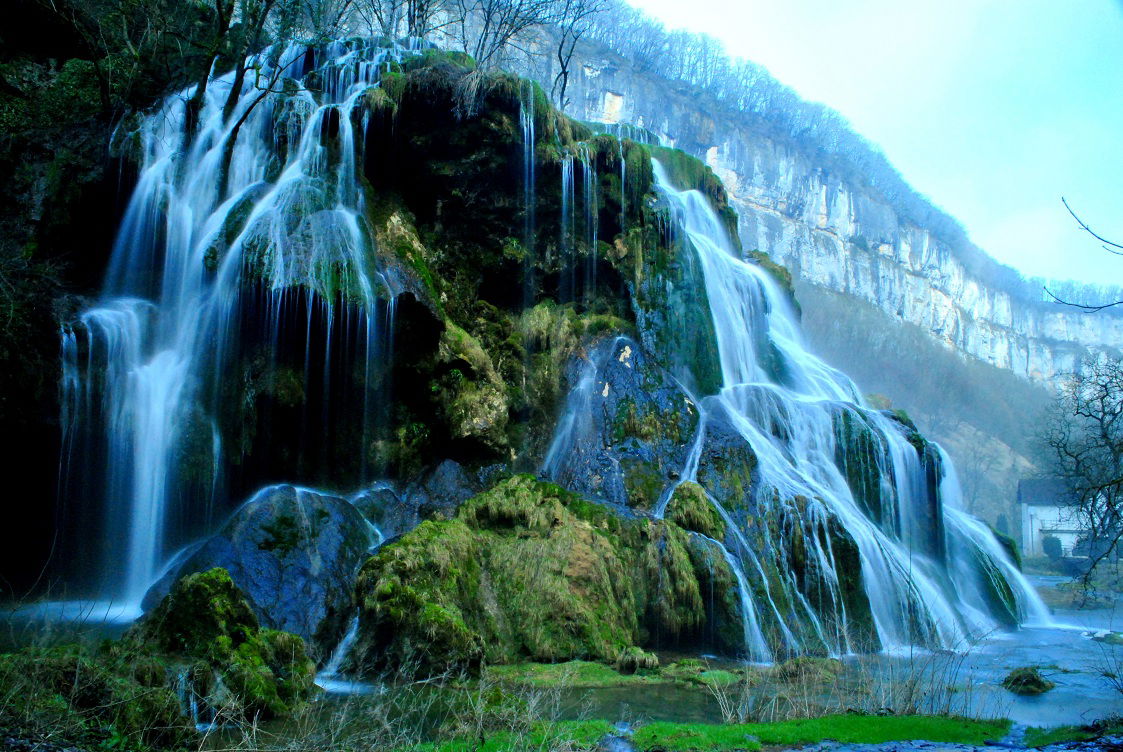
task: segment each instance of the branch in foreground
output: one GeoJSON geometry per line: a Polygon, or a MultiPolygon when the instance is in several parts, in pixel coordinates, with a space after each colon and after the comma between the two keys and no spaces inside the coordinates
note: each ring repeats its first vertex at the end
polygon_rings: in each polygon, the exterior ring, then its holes
{"type": "Polygon", "coordinates": [[[1093,313],[1117,306],[1123,305],[1123,300],[1097,305],[1089,305],[1071,302],[1062,299],[1057,296],[1046,287],[1043,287],[1044,292],[1055,302],[1059,304],[1076,308],[1087,313],[1093,313]]]}

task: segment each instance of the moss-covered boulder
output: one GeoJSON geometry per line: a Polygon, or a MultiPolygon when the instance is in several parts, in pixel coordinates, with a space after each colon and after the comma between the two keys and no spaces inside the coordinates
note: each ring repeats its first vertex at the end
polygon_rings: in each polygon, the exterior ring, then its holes
{"type": "Polygon", "coordinates": [[[721,402],[712,401],[712,407],[708,412],[697,472],[697,480],[729,513],[755,509],[754,493],[757,486],[757,458],[751,447],[734,425],[721,402]]]}
{"type": "Polygon", "coordinates": [[[706,496],[705,490],[694,481],[685,481],[675,488],[668,505],[665,517],[684,529],[697,532],[718,541],[723,541],[726,533],[726,525],[720,514],[706,496]]]}
{"type": "Polygon", "coordinates": [[[1010,692],[1023,695],[1038,695],[1055,688],[1056,684],[1042,675],[1037,667],[1021,667],[1013,670],[1003,679],[1002,686],[1010,692]]]}
{"type": "Polygon", "coordinates": [[[555,486],[527,476],[515,476],[463,504],[453,520],[425,522],[396,542],[386,545],[364,565],[357,588],[361,612],[357,658],[369,671],[415,661],[438,668],[529,660],[553,662],[583,657],[613,663],[627,650],[702,640],[706,618],[699,573],[690,554],[688,535],[673,524],[643,519],[624,519],[555,486]]]}
{"type": "Polygon", "coordinates": [[[225,570],[215,567],[209,571],[188,575],[179,580],[165,598],[127,633],[123,644],[167,656],[169,665],[182,667],[190,691],[212,708],[220,708],[250,717],[258,715],[269,717],[284,714],[309,696],[314,678],[314,664],[306,655],[303,639],[290,633],[261,628],[250,604],[225,570]]]}
{"type": "Polygon", "coordinates": [[[222,567],[239,587],[257,622],[266,627],[297,634],[307,642],[310,654],[324,660],[345,631],[353,610],[351,594],[354,579],[374,540],[368,523],[352,504],[341,498],[284,485],[264,489],[241,507],[219,532],[207,540],[156,584],[146,597],[146,607],[153,608],[180,577],[222,567]]]}

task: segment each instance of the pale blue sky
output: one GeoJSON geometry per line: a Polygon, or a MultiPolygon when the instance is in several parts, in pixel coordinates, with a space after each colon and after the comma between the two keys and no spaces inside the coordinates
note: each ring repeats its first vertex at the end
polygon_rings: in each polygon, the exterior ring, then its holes
{"type": "Polygon", "coordinates": [[[1109,256],[1077,229],[1059,200],[1063,194],[1095,229],[1123,243],[1123,4],[1118,0],[945,0],[927,3],[891,0],[629,0],[669,26],[706,32],[721,39],[732,54],[757,61],[806,99],[827,103],[849,120],[855,130],[880,147],[905,178],[917,190],[963,223],[972,239],[994,257],[1030,275],[1123,285],[1123,258],[1109,256]]]}

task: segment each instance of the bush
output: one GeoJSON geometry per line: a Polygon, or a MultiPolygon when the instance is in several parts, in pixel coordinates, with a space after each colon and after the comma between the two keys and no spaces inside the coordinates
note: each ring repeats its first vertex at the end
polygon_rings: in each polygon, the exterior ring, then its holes
{"type": "Polygon", "coordinates": [[[1049,559],[1054,561],[1058,560],[1062,557],[1063,553],[1062,547],[1060,539],[1055,536],[1049,535],[1044,538],[1042,542],[1042,547],[1044,552],[1049,559]]]}

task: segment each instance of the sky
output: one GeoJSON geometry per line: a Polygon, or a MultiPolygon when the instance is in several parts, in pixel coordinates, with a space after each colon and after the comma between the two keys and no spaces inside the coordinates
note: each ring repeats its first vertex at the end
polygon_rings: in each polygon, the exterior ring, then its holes
{"type": "Polygon", "coordinates": [[[1027,275],[1123,286],[1123,257],[1112,256],[1079,229],[1060,201],[1062,195],[1097,232],[1123,244],[1123,0],[943,0],[936,2],[873,0],[629,0],[670,27],[705,32],[720,39],[731,54],[758,62],[805,99],[824,103],[845,116],[855,131],[879,147],[912,187],[962,223],[973,241],[995,258],[1027,275]]]}

